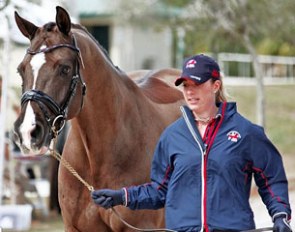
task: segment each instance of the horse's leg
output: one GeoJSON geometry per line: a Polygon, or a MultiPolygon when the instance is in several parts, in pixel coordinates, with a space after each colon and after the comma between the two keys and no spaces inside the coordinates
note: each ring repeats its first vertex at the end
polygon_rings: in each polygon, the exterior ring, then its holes
{"type": "Polygon", "coordinates": [[[90,199],[90,194],[87,189],[85,190],[84,186],[62,167],[60,167],[60,176],[64,180],[63,184],[59,183],[59,199],[61,207],[62,215],[64,226],[66,232],[104,232],[113,232],[101,217],[101,215],[98,211],[98,206],[93,203],[90,199]]]}
{"type": "MultiPolygon", "coordinates": [[[[91,198],[89,190],[71,173],[62,165],[59,166],[58,184],[59,200],[61,208],[65,231],[68,232],[112,232],[109,227],[101,217],[104,213],[100,214],[98,206],[94,204],[91,198]]],[[[78,133],[71,131],[64,149],[63,158],[69,162],[75,169],[78,173],[84,177],[87,182],[92,178],[87,176],[89,168],[85,151],[78,133]]]]}

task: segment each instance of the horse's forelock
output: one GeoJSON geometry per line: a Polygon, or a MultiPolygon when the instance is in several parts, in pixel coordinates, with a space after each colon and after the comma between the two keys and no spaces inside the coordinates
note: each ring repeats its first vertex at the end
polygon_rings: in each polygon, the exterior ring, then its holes
{"type": "Polygon", "coordinates": [[[32,50],[37,50],[43,45],[47,46],[51,46],[57,44],[70,43],[72,42],[71,37],[71,33],[69,33],[69,37],[67,37],[59,31],[59,30],[56,23],[54,22],[48,22],[38,29],[39,33],[37,33],[34,39],[33,44],[31,47],[32,50]]]}
{"type": "Polygon", "coordinates": [[[46,32],[50,32],[53,31],[53,30],[56,25],[56,23],[52,22],[50,22],[46,24],[43,26],[43,28],[46,32]]]}

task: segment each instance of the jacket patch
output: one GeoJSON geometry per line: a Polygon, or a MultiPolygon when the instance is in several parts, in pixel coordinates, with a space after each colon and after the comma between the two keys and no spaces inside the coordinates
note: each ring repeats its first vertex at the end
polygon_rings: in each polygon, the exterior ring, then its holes
{"type": "Polygon", "coordinates": [[[232,141],[233,142],[237,142],[241,137],[240,133],[236,131],[229,131],[231,132],[227,133],[228,140],[232,141]]]}

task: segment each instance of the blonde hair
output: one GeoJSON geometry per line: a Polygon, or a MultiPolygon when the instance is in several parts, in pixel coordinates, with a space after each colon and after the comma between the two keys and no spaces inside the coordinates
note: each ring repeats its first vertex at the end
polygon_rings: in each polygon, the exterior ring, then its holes
{"type": "MultiPolygon", "coordinates": [[[[228,95],[226,90],[224,86],[223,79],[223,74],[220,74],[220,80],[219,78],[221,85],[220,83],[220,87],[216,94],[216,104],[218,103],[225,102],[227,101],[227,97],[230,95],[228,95]]],[[[211,79],[214,81],[217,81],[215,80],[211,79]]]]}

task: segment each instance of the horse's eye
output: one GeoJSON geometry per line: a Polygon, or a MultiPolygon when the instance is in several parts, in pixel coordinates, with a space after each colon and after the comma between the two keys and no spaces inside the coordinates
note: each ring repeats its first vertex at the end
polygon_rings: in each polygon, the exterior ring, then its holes
{"type": "Polygon", "coordinates": [[[68,75],[70,72],[71,68],[68,66],[62,66],[61,69],[61,75],[68,75]]]}

